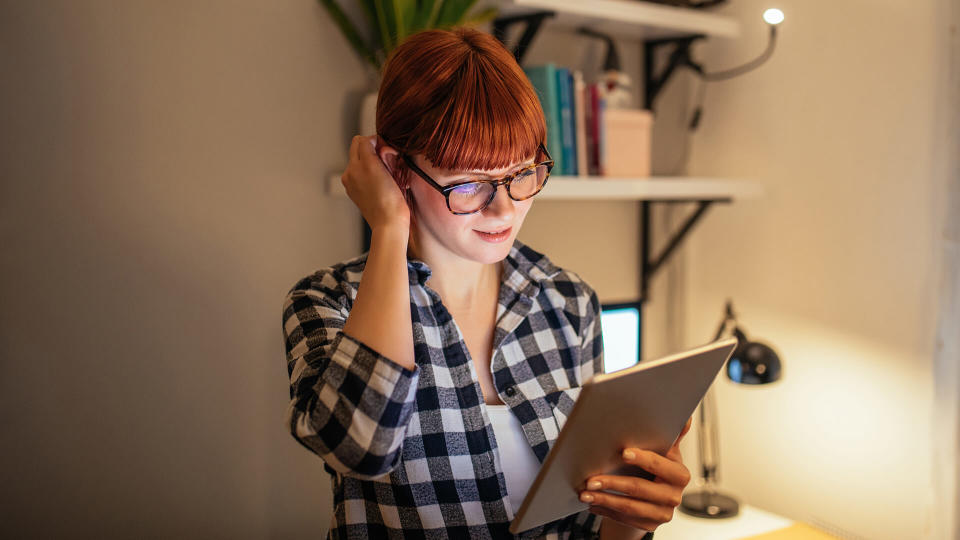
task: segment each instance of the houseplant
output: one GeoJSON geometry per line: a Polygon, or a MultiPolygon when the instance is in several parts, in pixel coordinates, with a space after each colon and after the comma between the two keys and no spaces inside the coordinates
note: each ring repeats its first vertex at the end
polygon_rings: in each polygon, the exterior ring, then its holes
{"type": "Polygon", "coordinates": [[[421,30],[480,24],[490,21],[496,17],[498,10],[494,7],[488,7],[471,12],[478,0],[348,0],[356,3],[363,15],[363,24],[358,26],[349,18],[337,0],[318,0],[327,11],[351,46],[369,69],[372,88],[365,97],[361,106],[360,119],[360,129],[362,134],[372,134],[375,130],[375,116],[377,92],[382,66],[391,51],[408,36],[421,30]]]}

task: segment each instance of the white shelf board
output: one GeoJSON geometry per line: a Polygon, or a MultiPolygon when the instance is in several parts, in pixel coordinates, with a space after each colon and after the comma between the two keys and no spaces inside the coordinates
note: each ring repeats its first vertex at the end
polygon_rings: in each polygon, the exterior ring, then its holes
{"type": "Polygon", "coordinates": [[[731,199],[754,198],[761,196],[760,186],[749,182],[725,179],[680,177],[656,177],[632,179],[601,177],[586,177],[552,176],[538,197],[553,200],[698,200],[727,198],[731,199]]]}
{"type": "MultiPolygon", "coordinates": [[[[757,198],[763,194],[759,185],[746,181],[725,179],[680,177],[655,177],[635,179],[627,179],[600,177],[551,176],[543,191],[535,197],[539,200],[662,200],[701,200],[757,198]]],[[[327,188],[328,195],[346,196],[339,174],[329,178],[327,188]]]]}
{"type": "Polygon", "coordinates": [[[733,17],[721,15],[704,10],[671,6],[636,0],[499,0],[495,5],[499,7],[501,16],[509,16],[545,10],[555,11],[555,17],[545,19],[545,24],[573,29],[585,25],[595,30],[633,39],[651,39],[699,34],[728,38],[738,37],[740,33],[739,21],[733,17]]]}

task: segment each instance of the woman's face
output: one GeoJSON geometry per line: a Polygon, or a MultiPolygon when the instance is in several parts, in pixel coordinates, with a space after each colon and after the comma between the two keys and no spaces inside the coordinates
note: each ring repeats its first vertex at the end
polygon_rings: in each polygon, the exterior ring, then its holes
{"type": "MultiPolygon", "coordinates": [[[[457,256],[480,263],[489,264],[501,261],[508,255],[513,243],[532,204],[532,198],[516,202],[508,196],[505,186],[498,186],[495,196],[486,208],[476,213],[467,215],[454,215],[447,207],[444,195],[432,187],[414,171],[410,170],[410,187],[414,200],[414,208],[420,241],[439,245],[457,256]],[[506,231],[506,237],[496,238],[481,233],[506,231]]],[[[499,179],[532,162],[534,155],[525,161],[501,169],[481,170],[458,172],[434,168],[422,155],[414,155],[415,163],[441,186],[463,181],[470,177],[484,175],[499,179]]]]}

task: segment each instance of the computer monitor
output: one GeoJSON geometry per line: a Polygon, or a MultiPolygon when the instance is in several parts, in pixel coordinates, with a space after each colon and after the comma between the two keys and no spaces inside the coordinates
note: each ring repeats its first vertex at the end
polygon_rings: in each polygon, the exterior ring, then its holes
{"type": "Polygon", "coordinates": [[[641,345],[641,302],[630,302],[628,303],[613,303],[601,305],[601,321],[604,351],[604,371],[608,373],[632,366],[640,361],[641,345]]]}

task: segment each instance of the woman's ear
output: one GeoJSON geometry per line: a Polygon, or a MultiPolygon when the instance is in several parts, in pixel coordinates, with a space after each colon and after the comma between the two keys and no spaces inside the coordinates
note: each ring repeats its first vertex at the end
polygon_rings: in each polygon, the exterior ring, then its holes
{"type": "Polygon", "coordinates": [[[401,158],[398,150],[389,145],[378,136],[376,150],[381,162],[383,162],[389,173],[396,179],[397,175],[398,163],[400,162],[401,158]]]}

